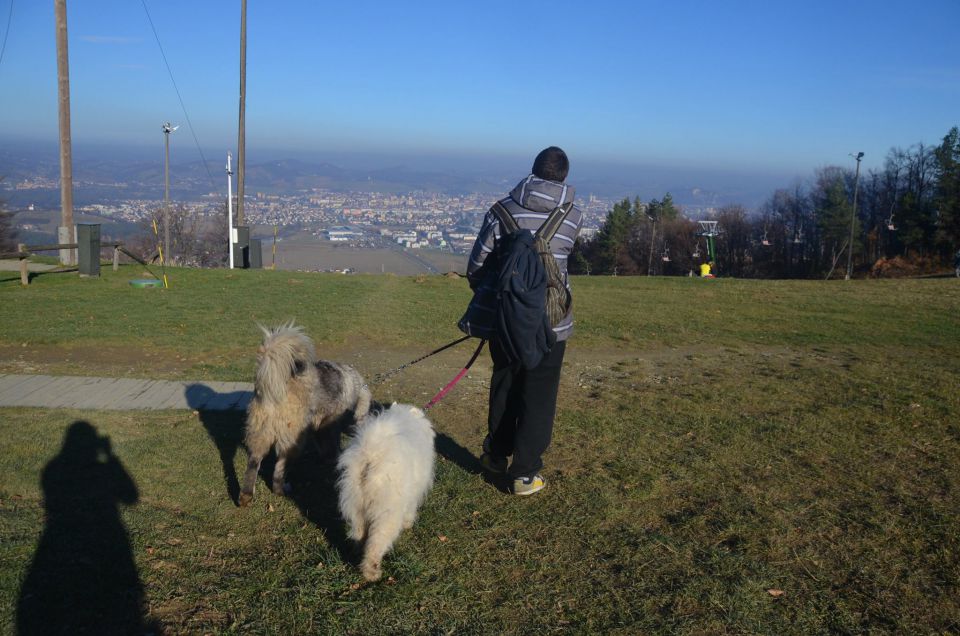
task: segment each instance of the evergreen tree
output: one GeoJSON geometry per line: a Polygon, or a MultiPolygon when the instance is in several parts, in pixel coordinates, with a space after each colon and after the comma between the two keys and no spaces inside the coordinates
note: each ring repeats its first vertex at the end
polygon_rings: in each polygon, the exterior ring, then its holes
{"type": "Polygon", "coordinates": [[[615,204],[612,210],[608,213],[605,221],[599,230],[595,242],[595,262],[597,273],[607,274],[622,273],[621,269],[627,256],[627,244],[629,240],[634,218],[629,197],[615,204]]]}
{"type": "Polygon", "coordinates": [[[0,199],[0,252],[15,251],[17,247],[17,231],[13,223],[13,219],[14,213],[6,210],[6,206],[4,201],[0,199]]]}
{"type": "Polygon", "coordinates": [[[936,240],[943,250],[949,253],[960,248],[960,131],[954,126],[943,139],[942,144],[934,151],[936,163],[935,171],[936,177],[935,204],[939,213],[939,225],[936,236],[936,240]]]}
{"type": "Polygon", "coordinates": [[[659,220],[674,220],[678,218],[680,212],[673,202],[672,196],[668,191],[659,203],[659,208],[657,218],[659,220]]]}

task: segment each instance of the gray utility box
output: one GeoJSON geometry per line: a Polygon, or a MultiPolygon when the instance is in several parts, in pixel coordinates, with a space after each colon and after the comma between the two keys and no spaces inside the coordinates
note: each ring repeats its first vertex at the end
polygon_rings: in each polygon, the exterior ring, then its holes
{"type": "Polygon", "coordinates": [[[79,273],[81,277],[100,277],[100,224],[77,224],[77,233],[79,273]]]}
{"type": "Polygon", "coordinates": [[[249,226],[236,226],[237,237],[237,241],[234,245],[234,261],[233,266],[236,268],[250,268],[250,260],[249,253],[250,249],[249,226]]]}
{"type": "Polygon", "coordinates": [[[249,244],[249,264],[250,268],[259,269],[263,268],[262,259],[262,239],[250,239],[249,244]]]}

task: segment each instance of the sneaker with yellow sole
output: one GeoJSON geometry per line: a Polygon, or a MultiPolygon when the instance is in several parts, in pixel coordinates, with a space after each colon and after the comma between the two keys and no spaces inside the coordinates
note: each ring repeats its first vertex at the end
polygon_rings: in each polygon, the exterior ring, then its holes
{"type": "Polygon", "coordinates": [[[521,496],[531,495],[538,492],[544,488],[546,484],[545,479],[538,474],[531,477],[518,478],[513,480],[513,494],[521,496]]]}

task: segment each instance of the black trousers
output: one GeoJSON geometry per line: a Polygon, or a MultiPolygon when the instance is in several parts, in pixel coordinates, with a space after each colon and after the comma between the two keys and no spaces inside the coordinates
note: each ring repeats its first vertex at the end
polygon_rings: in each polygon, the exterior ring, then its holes
{"type": "Polygon", "coordinates": [[[509,364],[506,355],[495,340],[490,342],[491,357],[494,365],[489,396],[488,435],[484,443],[484,450],[494,455],[513,458],[508,471],[512,478],[531,477],[543,468],[542,455],[550,444],[554,420],[561,370],[565,349],[565,341],[557,342],[549,353],[535,369],[526,370],[519,363],[509,364]]]}

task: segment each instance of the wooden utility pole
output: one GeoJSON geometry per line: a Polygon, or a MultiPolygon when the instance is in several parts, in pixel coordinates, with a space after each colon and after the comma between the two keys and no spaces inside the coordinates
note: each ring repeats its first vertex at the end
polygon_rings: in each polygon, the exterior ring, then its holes
{"type": "Polygon", "coordinates": [[[245,173],[245,95],[246,73],[246,0],[241,0],[241,30],[240,53],[240,92],[237,160],[237,226],[244,226],[244,195],[245,173]]]}
{"type": "MultiPolygon", "coordinates": [[[[73,214],[71,134],[70,125],[70,102],[66,0],[55,0],[59,110],[60,160],[61,186],[61,222],[58,232],[58,243],[75,243],[73,214]]],[[[72,265],[76,263],[76,250],[60,250],[60,260],[62,264],[72,265]]]]}

